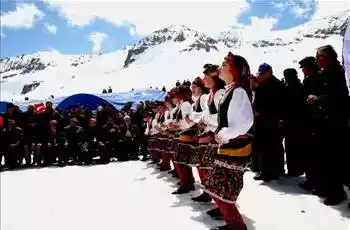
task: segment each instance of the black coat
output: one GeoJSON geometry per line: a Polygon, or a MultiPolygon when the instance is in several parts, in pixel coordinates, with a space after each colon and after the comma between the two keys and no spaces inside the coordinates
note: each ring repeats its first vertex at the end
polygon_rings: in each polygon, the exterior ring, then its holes
{"type": "Polygon", "coordinates": [[[343,67],[339,64],[327,69],[321,71],[320,76],[323,84],[322,88],[322,92],[318,103],[324,112],[323,117],[326,126],[332,127],[338,129],[338,128],[342,129],[347,126],[347,113],[348,93],[348,89],[346,85],[345,72],[343,67]]]}
{"type": "Polygon", "coordinates": [[[285,119],[285,111],[286,101],[285,96],[286,90],[284,85],[281,81],[274,77],[261,83],[260,83],[256,90],[254,105],[254,110],[259,114],[256,120],[256,126],[264,126],[265,128],[272,129],[270,128],[276,129],[279,121],[285,119]]]}

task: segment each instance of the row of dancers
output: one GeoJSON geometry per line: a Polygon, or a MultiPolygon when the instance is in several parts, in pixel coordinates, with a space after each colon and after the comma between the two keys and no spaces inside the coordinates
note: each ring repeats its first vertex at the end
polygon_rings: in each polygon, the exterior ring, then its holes
{"type": "Polygon", "coordinates": [[[250,66],[244,57],[229,52],[222,65],[206,64],[203,71],[204,77],[197,77],[192,83],[190,87],[182,85],[169,90],[164,102],[164,106],[159,107],[154,118],[148,122],[146,132],[149,137],[148,149],[153,163],[159,162],[161,171],[171,170],[171,162],[174,166],[173,175],[180,179],[179,188],[172,194],[182,194],[187,193],[195,189],[192,167],[197,167],[203,192],[200,196],[191,199],[197,202],[215,202],[217,208],[207,212],[214,218],[223,218],[227,224],[213,229],[246,230],[247,227],[236,205],[236,201],[243,187],[243,177],[251,153],[252,147],[254,116],[252,106],[252,93],[250,87],[250,66]],[[204,93],[210,88],[210,93],[204,93]]]}

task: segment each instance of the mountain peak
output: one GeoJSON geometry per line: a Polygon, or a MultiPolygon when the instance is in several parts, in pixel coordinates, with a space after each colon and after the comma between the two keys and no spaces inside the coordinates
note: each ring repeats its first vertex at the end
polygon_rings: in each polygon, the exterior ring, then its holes
{"type": "Polygon", "coordinates": [[[131,48],[129,49],[127,57],[125,61],[124,68],[126,68],[132,63],[136,61],[137,57],[151,47],[157,46],[168,42],[179,43],[187,42],[186,43],[187,46],[179,51],[182,52],[204,49],[207,53],[212,49],[218,50],[216,46],[213,45],[218,42],[212,38],[185,25],[173,25],[157,30],[150,35],[142,39],[136,44],[131,48]]]}

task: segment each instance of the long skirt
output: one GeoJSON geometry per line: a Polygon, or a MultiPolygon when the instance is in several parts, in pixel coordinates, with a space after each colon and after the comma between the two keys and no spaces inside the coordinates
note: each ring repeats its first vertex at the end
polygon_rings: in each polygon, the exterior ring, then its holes
{"type": "Polygon", "coordinates": [[[158,148],[160,155],[162,159],[162,167],[165,169],[170,169],[171,166],[170,165],[171,156],[168,152],[169,146],[169,136],[165,135],[162,135],[162,136],[158,138],[157,143],[158,148]]]}
{"type": "Polygon", "coordinates": [[[235,203],[239,194],[243,187],[243,177],[247,160],[246,158],[242,159],[238,157],[234,158],[221,159],[215,159],[211,172],[208,176],[208,178],[202,182],[204,191],[211,195],[213,198],[218,199],[226,203],[231,204],[235,203]]]}
{"type": "Polygon", "coordinates": [[[176,158],[176,154],[178,150],[178,143],[179,141],[177,136],[173,136],[168,139],[170,145],[169,145],[168,149],[168,153],[170,154],[172,159],[175,159],[176,158]]]}
{"type": "Polygon", "coordinates": [[[153,136],[149,138],[148,145],[148,150],[150,154],[151,158],[153,162],[158,162],[160,159],[160,153],[157,145],[158,141],[158,136],[153,136]]]}
{"type": "Polygon", "coordinates": [[[197,152],[197,148],[196,148],[198,144],[196,143],[187,143],[179,141],[177,145],[178,146],[175,159],[176,162],[182,164],[191,165],[191,162],[193,158],[196,154],[197,152]]]}

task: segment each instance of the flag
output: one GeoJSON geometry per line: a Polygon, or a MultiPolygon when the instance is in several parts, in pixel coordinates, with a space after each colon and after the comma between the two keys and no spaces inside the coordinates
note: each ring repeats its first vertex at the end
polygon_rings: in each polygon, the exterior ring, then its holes
{"type": "Polygon", "coordinates": [[[35,113],[39,113],[44,112],[46,108],[44,104],[42,103],[38,103],[40,104],[35,104],[34,107],[34,111],[35,113]]]}

